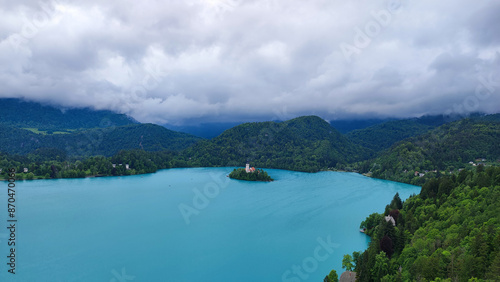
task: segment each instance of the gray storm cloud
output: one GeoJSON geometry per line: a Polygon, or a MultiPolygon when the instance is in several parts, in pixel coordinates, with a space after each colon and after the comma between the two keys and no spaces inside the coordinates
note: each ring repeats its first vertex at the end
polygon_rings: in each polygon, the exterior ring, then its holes
{"type": "Polygon", "coordinates": [[[463,113],[473,111],[498,112],[500,108],[500,41],[498,35],[500,4],[495,1],[383,1],[291,0],[285,1],[201,0],[179,1],[90,1],[46,0],[42,1],[0,1],[0,97],[17,97],[69,107],[92,107],[98,109],[109,109],[128,114],[142,122],[170,123],[280,119],[306,114],[316,114],[328,119],[359,116],[393,116],[402,117],[444,113],[463,113]]]}

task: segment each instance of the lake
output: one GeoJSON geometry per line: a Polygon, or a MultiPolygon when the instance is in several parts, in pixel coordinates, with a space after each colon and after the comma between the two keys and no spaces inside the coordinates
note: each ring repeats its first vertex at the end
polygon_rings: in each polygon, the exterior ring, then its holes
{"type": "Polygon", "coordinates": [[[1,221],[0,238],[0,281],[273,281],[321,281],[334,268],[340,276],[342,255],[366,249],[370,238],[359,232],[360,222],[373,212],[382,212],[397,191],[403,199],[420,192],[420,187],[365,177],[354,173],[335,172],[305,173],[270,169],[266,170],[276,181],[268,183],[233,180],[226,177],[233,168],[190,168],[162,170],[154,174],[120,177],[26,181],[18,181],[16,188],[16,275],[8,273],[7,258],[9,254],[7,220],[7,182],[0,182],[4,187],[0,196],[1,221]]]}

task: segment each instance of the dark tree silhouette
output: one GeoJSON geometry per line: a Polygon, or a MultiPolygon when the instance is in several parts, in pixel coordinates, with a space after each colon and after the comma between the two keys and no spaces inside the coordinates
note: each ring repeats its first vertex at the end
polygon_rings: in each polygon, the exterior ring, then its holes
{"type": "Polygon", "coordinates": [[[380,246],[381,250],[385,252],[389,258],[391,257],[394,252],[394,248],[392,239],[388,236],[386,235],[381,239],[380,244],[380,246]]]}

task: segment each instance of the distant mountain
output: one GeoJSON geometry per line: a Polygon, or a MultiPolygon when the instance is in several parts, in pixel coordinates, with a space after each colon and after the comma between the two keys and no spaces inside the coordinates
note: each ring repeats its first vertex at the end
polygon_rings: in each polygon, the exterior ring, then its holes
{"type": "Polygon", "coordinates": [[[134,124],[116,127],[112,127],[86,130],[68,134],[54,134],[48,135],[40,134],[36,134],[30,131],[16,128],[0,124],[0,151],[12,154],[27,154],[41,148],[56,148],[64,150],[68,156],[88,156],[95,155],[112,156],[121,150],[136,149],[143,149],[147,151],[151,151],[172,150],[179,151],[188,147],[201,139],[189,134],[172,131],[160,126],[151,124],[134,124]]]}
{"type": "Polygon", "coordinates": [[[479,118],[470,118],[446,124],[422,135],[406,139],[393,145],[388,151],[384,152],[377,158],[363,163],[359,169],[364,172],[372,171],[374,177],[416,184],[421,184],[426,178],[438,175],[425,172],[434,170],[443,171],[455,170],[464,166],[469,162],[475,162],[477,158],[484,159],[488,162],[497,162],[500,158],[500,123],[496,115],[479,118]],[[416,171],[423,173],[426,177],[414,176],[416,171]]]}
{"type": "Polygon", "coordinates": [[[283,122],[270,122],[246,123],[227,130],[219,136],[211,140],[203,140],[182,152],[186,159],[187,165],[196,166],[243,166],[248,159],[252,166],[259,167],[276,168],[305,171],[316,171],[329,167],[334,167],[339,163],[346,163],[363,159],[367,157],[367,150],[352,143],[326,121],[316,116],[306,116],[283,122]]]}
{"type": "Polygon", "coordinates": [[[20,129],[6,125],[0,124],[0,152],[12,154],[25,154],[30,152],[38,148],[42,145],[40,138],[42,136],[27,130],[20,129]]]}
{"type": "Polygon", "coordinates": [[[33,102],[28,102],[20,99],[0,98],[0,124],[21,128],[30,128],[39,129],[42,131],[52,131],[70,129],[101,128],[113,126],[120,126],[139,123],[124,114],[118,114],[111,111],[104,110],[80,109],[69,109],[65,110],[54,107],[33,102]]]}
{"type": "Polygon", "coordinates": [[[346,134],[346,137],[353,141],[355,143],[370,149],[376,152],[386,149],[393,145],[395,143],[410,137],[421,135],[449,121],[446,117],[442,116],[423,116],[425,117],[400,120],[389,121],[362,129],[352,131],[346,134]]]}
{"type": "Polygon", "coordinates": [[[488,115],[477,117],[475,118],[481,121],[485,121],[500,122],[500,114],[490,114],[492,115],[488,115]]]}
{"type": "Polygon", "coordinates": [[[343,134],[345,134],[354,130],[357,130],[366,128],[374,125],[383,123],[388,121],[395,120],[393,119],[347,119],[345,120],[332,120],[331,119],[330,124],[340,132],[343,134]]]}
{"type": "Polygon", "coordinates": [[[194,135],[203,138],[210,139],[216,137],[222,133],[226,130],[241,124],[241,122],[229,122],[225,123],[203,123],[198,125],[194,125],[178,126],[168,124],[162,125],[167,128],[174,131],[182,132],[194,135]]]}

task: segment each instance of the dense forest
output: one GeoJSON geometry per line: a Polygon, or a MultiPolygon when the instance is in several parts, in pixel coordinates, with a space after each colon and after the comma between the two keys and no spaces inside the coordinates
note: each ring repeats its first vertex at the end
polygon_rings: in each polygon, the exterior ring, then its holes
{"type": "MultiPolygon", "coordinates": [[[[354,144],[319,117],[302,117],[283,122],[246,123],[227,130],[219,136],[211,140],[204,140],[191,135],[172,131],[157,125],[147,124],[133,124],[124,126],[92,129],[65,134],[38,134],[0,124],[0,151],[11,156],[18,155],[18,159],[29,160],[33,158],[54,161],[82,161],[95,156],[102,156],[108,158],[123,150],[143,150],[147,152],[161,152],[171,155],[170,167],[191,167],[236,166],[249,160],[259,167],[284,169],[311,172],[330,169],[355,171],[379,178],[420,185],[430,178],[445,175],[482,163],[490,165],[497,163],[500,150],[497,140],[500,140],[500,115],[491,115],[470,119],[466,119],[446,124],[422,135],[399,141],[389,149],[378,152],[379,156],[369,160],[370,150],[354,144]],[[179,154],[171,154],[176,150],[179,154]],[[52,148],[58,148],[55,152],[52,148]]],[[[44,177],[46,173],[34,175],[44,177]]]]}
{"type": "Polygon", "coordinates": [[[82,109],[68,109],[64,110],[48,105],[42,105],[38,103],[25,101],[18,99],[0,98],[1,109],[0,124],[20,128],[34,128],[43,131],[54,131],[72,129],[97,128],[101,128],[113,126],[120,126],[137,123],[138,122],[123,114],[118,114],[111,111],[104,110],[82,109]]]}
{"type": "Polygon", "coordinates": [[[265,182],[273,181],[273,179],[269,176],[267,172],[263,171],[262,169],[258,169],[253,172],[249,172],[248,174],[244,168],[237,168],[239,169],[234,169],[229,175],[230,178],[234,179],[250,181],[267,181],[265,182]]]}
{"type": "Polygon", "coordinates": [[[495,281],[500,281],[500,204],[500,167],[485,167],[481,165],[472,170],[463,170],[457,175],[445,176],[428,180],[423,186],[420,194],[409,198],[403,203],[397,194],[382,214],[374,213],[360,224],[372,238],[368,249],[362,253],[357,252],[344,256],[343,266],[356,270],[358,281],[470,281],[476,279],[495,281]]]}
{"type": "Polygon", "coordinates": [[[465,119],[443,125],[425,134],[404,140],[395,144],[388,150],[384,152],[377,158],[352,165],[352,168],[377,178],[386,179],[418,185],[422,185],[428,179],[453,172],[482,163],[491,165],[498,163],[500,156],[500,122],[496,121],[494,115],[479,119],[465,119]]]}
{"type": "Polygon", "coordinates": [[[211,140],[203,140],[182,152],[189,166],[234,166],[250,160],[256,166],[266,168],[274,168],[313,172],[335,166],[339,163],[347,164],[354,161],[366,159],[368,155],[367,150],[351,142],[336,130],[327,122],[317,116],[308,116],[294,119],[284,122],[272,122],[246,123],[227,130],[219,136],[211,140]]]}
{"type": "Polygon", "coordinates": [[[66,134],[37,134],[30,131],[16,128],[0,124],[0,151],[11,154],[25,155],[41,148],[56,148],[65,149],[67,156],[79,156],[83,157],[100,155],[107,156],[111,156],[122,150],[143,149],[147,151],[178,150],[184,149],[202,139],[185,133],[175,132],[154,124],[134,124],[116,127],[89,129],[66,134]]]}
{"type": "Polygon", "coordinates": [[[411,119],[390,121],[372,126],[363,129],[351,131],[345,136],[357,144],[370,149],[376,152],[389,148],[392,144],[410,137],[421,135],[431,130],[444,123],[443,117],[435,117],[443,122],[441,124],[438,122],[429,124],[421,122],[421,119],[411,119]]]}
{"type": "Polygon", "coordinates": [[[345,134],[355,130],[358,130],[366,128],[375,125],[390,121],[395,119],[340,119],[338,120],[332,120],[331,119],[330,124],[340,132],[345,135],[345,134]]]}
{"type": "Polygon", "coordinates": [[[177,152],[166,151],[156,152],[148,152],[141,150],[135,150],[121,151],[111,157],[97,156],[89,157],[81,160],[77,159],[67,158],[65,151],[58,149],[40,149],[35,152],[24,156],[0,154],[0,179],[8,179],[7,174],[8,168],[15,168],[17,172],[16,177],[20,180],[63,178],[77,178],[103,176],[110,176],[142,174],[155,172],[159,169],[163,169],[175,167],[182,167],[182,163],[176,160],[177,152]]]}
{"type": "Polygon", "coordinates": [[[187,133],[196,136],[206,139],[211,139],[218,136],[224,132],[224,131],[234,127],[243,123],[244,122],[213,122],[211,123],[202,123],[195,125],[181,125],[163,124],[162,126],[166,127],[166,128],[174,131],[187,133]]]}
{"type": "Polygon", "coordinates": [[[117,127],[94,129],[66,134],[45,135],[1,125],[0,137],[2,152],[11,159],[18,160],[17,167],[23,166],[29,169],[29,173],[34,173],[28,178],[47,177],[80,177],[99,174],[114,175],[108,170],[88,171],[89,162],[98,162],[97,167],[104,167],[100,163],[121,151],[131,151],[157,152],[169,156],[169,166],[157,165],[163,167],[236,166],[250,159],[256,166],[313,172],[367,158],[367,150],[353,144],[321,118],[312,116],[298,118],[285,122],[246,123],[226,131],[218,137],[211,140],[205,140],[183,133],[174,132],[159,126],[150,124],[135,124],[117,127]],[[47,169],[53,165],[57,168],[58,174],[47,169]],[[59,162],[59,164],[44,164],[39,168],[41,162],[59,162]],[[83,169],[77,161],[86,164],[83,169]],[[63,169],[68,167],[78,172],[63,169]],[[172,151],[178,151],[178,154],[173,154],[172,151]]]}
{"type": "MultiPolygon", "coordinates": [[[[374,154],[379,153],[386,149],[390,148],[393,144],[411,137],[422,135],[444,124],[453,122],[465,118],[460,116],[453,116],[437,115],[433,116],[428,115],[417,118],[413,118],[396,120],[392,120],[375,124],[371,126],[357,130],[353,130],[344,135],[355,143],[372,150],[374,154]]],[[[480,121],[500,121],[496,115],[486,115],[478,113],[473,113],[468,116],[469,119],[480,121]]]]}

